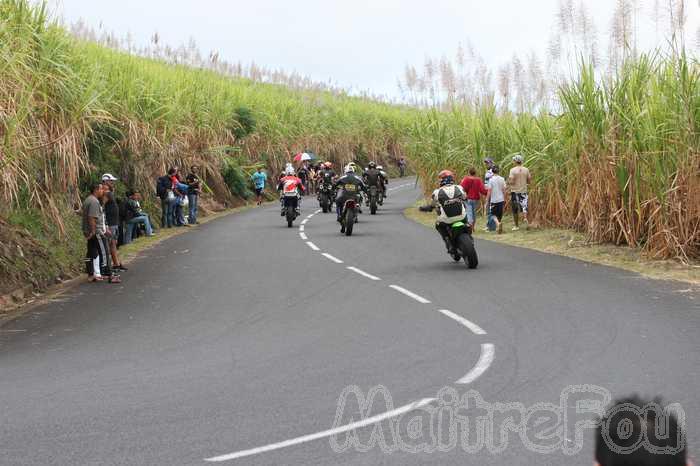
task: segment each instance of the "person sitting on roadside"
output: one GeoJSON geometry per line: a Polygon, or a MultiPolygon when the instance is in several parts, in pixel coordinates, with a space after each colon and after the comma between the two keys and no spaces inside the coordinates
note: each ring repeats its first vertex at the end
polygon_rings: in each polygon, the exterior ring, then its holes
{"type": "Polygon", "coordinates": [[[687,458],[686,437],[683,426],[668,407],[662,407],[659,398],[647,402],[637,396],[616,400],[607,408],[596,429],[595,436],[595,466],[693,466],[687,458]]]}
{"type": "Polygon", "coordinates": [[[472,167],[469,170],[469,175],[464,178],[460,184],[467,197],[467,215],[469,223],[473,230],[475,230],[477,211],[482,194],[484,197],[487,193],[481,178],[476,175],[476,169],[472,167]]]}
{"type": "Polygon", "coordinates": [[[141,198],[141,194],[137,191],[127,191],[126,218],[126,230],[124,239],[124,243],[128,244],[132,241],[133,237],[134,228],[140,225],[144,226],[147,237],[155,236],[154,235],[149,215],[143,211],[140,204],[141,198]]]}

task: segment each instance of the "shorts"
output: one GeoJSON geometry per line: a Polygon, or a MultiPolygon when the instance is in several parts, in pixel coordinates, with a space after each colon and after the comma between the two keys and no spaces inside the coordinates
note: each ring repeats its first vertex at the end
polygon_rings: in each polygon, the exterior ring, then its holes
{"type": "Polygon", "coordinates": [[[524,214],[528,213],[528,193],[511,193],[511,204],[512,211],[515,215],[521,210],[524,214]]]}
{"type": "Polygon", "coordinates": [[[262,195],[263,189],[265,188],[255,188],[255,192],[257,196],[258,196],[262,195]]]}
{"type": "Polygon", "coordinates": [[[109,226],[108,228],[111,233],[111,237],[108,239],[111,241],[117,241],[117,240],[119,236],[119,226],[117,225],[113,226],[109,226]]]}
{"type": "Polygon", "coordinates": [[[499,223],[502,219],[504,207],[505,202],[500,202],[498,203],[492,203],[490,206],[490,215],[498,219],[499,223]]]}

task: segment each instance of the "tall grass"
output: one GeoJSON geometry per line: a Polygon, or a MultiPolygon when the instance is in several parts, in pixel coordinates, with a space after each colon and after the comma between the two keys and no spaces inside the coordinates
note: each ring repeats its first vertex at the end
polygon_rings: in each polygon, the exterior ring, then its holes
{"type": "Polygon", "coordinates": [[[220,172],[226,158],[236,157],[253,161],[264,160],[274,169],[280,167],[297,151],[311,149],[322,157],[342,162],[363,156],[388,160],[402,155],[400,142],[414,113],[411,109],[315,90],[291,90],[285,87],[223,76],[212,71],[170,64],[131,55],[72,37],[48,17],[44,5],[32,6],[28,0],[0,0],[0,172],[2,176],[0,195],[7,207],[26,201],[45,209],[59,221],[58,209],[52,208],[57,192],[78,199],[80,180],[93,169],[96,160],[116,160],[120,178],[132,186],[152,189],[152,178],[173,164],[185,167],[194,161],[203,167],[209,183],[220,197],[230,195],[220,172]],[[240,110],[255,122],[254,132],[241,131],[240,110]]]}
{"type": "Polygon", "coordinates": [[[438,171],[446,167],[462,172],[469,166],[480,166],[484,157],[492,156],[506,172],[511,165],[510,155],[518,151],[526,155],[526,164],[533,171],[532,212],[541,222],[574,228],[586,232],[593,241],[641,246],[654,258],[700,259],[700,141],[698,131],[700,115],[700,65],[684,56],[642,56],[637,59],[628,61],[614,78],[600,79],[590,66],[581,66],[579,78],[560,88],[559,98],[563,111],[559,116],[500,113],[494,108],[458,109],[447,112],[430,111],[413,125],[410,151],[422,177],[427,180],[433,179],[438,171]]]}

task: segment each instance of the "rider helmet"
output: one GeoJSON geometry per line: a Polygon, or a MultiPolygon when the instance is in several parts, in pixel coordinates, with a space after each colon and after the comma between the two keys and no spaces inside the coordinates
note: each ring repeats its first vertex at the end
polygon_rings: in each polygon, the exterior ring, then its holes
{"type": "Polygon", "coordinates": [[[372,161],[373,162],[369,162],[368,166],[371,170],[372,169],[377,167],[376,163],[372,161]]]}
{"type": "Polygon", "coordinates": [[[454,174],[452,171],[448,170],[444,170],[439,173],[438,177],[440,181],[440,186],[448,185],[450,184],[454,184],[454,174]]]}
{"type": "Polygon", "coordinates": [[[347,165],[345,169],[345,173],[355,173],[355,167],[353,163],[351,163],[347,165]]]}

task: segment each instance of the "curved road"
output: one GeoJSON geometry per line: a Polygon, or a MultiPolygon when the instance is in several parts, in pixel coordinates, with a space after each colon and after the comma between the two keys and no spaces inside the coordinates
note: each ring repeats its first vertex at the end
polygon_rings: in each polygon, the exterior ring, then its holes
{"type": "MultiPolygon", "coordinates": [[[[151,249],[133,263],[121,286],[82,285],[69,295],[38,308],[0,329],[0,463],[13,465],[118,464],[178,465],[207,464],[361,464],[365,465],[548,464],[591,465],[593,448],[591,429],[583,429],[580,439],[564,421],[541,425],[533,416],[525,420],[514,409],[548,402],[555,413],[568,386],[596,385],[616,397],[634,392],[680,403],[687,415],[690,452],[700,445],[700,402],[695,388],[700,380],[700,296],[680,284],[646,280],[634,274],[546,254],[480,241],[477,246],[482,264],[476,272],[450,262],[436,232],[405,219],[401,212],[419,196],[410,182],[397,180],[389,199],[377,216],[362,215],[352,239],[340,235],[333,215],[315,214],[316,202],[308,200],[294,229],[287,228],[275,207],[265,207],[211,222],[151,249]],[[449,444],[449,417],[430,417],[446,393],[465,395],[471,389],[487,403],[520,403],[495,413],[491,426],[528,425],[528,435],[511,432],[504,442],[495,437],[478,449],[449,444]],[[361,446],[371,443],[373,433],[403,440],[403,447],[388,454],[377,446],[364,452],[354,448],[334,452],[347,441],[351,426],[361,446]],[[372,387],[385,386],[392,400],[378,396],[361,417],[357,396],[349,396],[343,409],[337,408],[341,392],[354,385],[366,395],[372,387]],[[442,442],[437,451],[410,453],[407,447],[431,442],[431,432],[442,442]]],[[[590,392],[568,397],[562,412],[573,413],[576,399],[604,400],[604,396],[590,392]]],[[[477,423],[457,431],[455,439],[467,431],[474,446],[477,423]]],[[[470,420],[489,411],[463,409],[470,420]]],[[[567,417],[569,424],[590,418],[583,413],[567,417]]]]}

